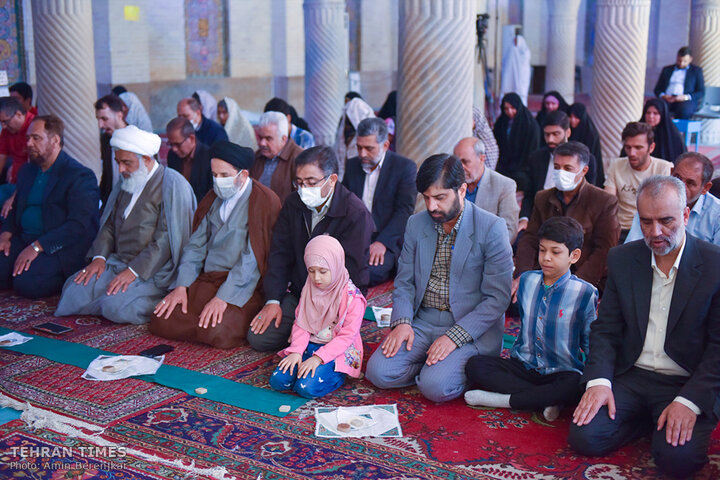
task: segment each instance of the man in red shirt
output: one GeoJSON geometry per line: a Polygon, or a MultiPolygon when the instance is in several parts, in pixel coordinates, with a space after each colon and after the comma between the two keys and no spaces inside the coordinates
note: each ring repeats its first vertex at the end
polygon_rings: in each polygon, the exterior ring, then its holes
{"type": "Polygon", "coordinates": [[[28,160],[26,148],[26,133],[36,114],[30,111],[26,111],[25,107],[14,97],[1,97],[0,102],[0,126],[2,130],[0,134],[0,173],[4,170],[8,157],[12,162],[8,173],[7,184],[0,185],[0,205],[3,205],[2,212],[4,217],[9,211],[3,204],[14,195],[18,171],[28,160]]]}

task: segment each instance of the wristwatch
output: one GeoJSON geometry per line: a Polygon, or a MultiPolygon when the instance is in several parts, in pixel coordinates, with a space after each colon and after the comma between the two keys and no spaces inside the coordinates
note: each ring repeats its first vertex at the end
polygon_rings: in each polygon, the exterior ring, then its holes
{"type": "Polygon", "coordinates": [[[36,253],[41,253],[41,249],[33,242],[32,244],[31,242],[31,246],[36,253]]]}

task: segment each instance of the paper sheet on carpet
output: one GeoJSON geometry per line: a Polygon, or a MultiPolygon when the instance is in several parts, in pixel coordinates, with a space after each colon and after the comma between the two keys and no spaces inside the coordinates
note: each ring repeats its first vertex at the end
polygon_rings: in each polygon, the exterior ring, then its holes
{"type": "Polygon", "coordinates": [[[7,347],[15,346],[16,345],[20,345],[28,341],[32,340],[32,337],[27,337],[15,332],[13,332],[0,336],[0,346],[7,347]]]}
{"type": "Polygon", "coordinates": [[[154,357],[154,358],[132,355],[100,355],[89,364],[87,370],[83,373],[82,378],[95,381],[109,381],[122,379],[140,375],[154,375],[162,364],[164,360],[164,356],[154,357]]]}
{"type": "Polygon", "coordinates": [[[385,308],[372,306],[372,310],[373,314],[378,326],[382,328],[390,326],[390,317],[392,313],[392,308],[385,308]],[[388,317],[383,317],[386,315],[388,317]]]}
{"type": "Polygon", "coordinates": [[[396,403],[391,405],[375,405],[351,407],[319,407],[315,408],[316,424],[315,436],[326,438],[337,438],[350,437],[354,438],[369,437],[402,437],[402,430],[399,421],[396,403]],[[349,431],[345,432],[338,428],[341,423],[350,427],[349,431]]]}

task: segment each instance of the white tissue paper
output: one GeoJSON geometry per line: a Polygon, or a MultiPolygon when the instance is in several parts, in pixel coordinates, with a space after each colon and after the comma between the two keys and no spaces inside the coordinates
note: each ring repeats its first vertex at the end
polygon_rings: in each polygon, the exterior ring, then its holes
{"type": "Polygon", "coordinates": [[[0,336],[0,347],[10,347],[22,344],[33,339],[32,337],[27,337],[15,332],[12,332],[7,334],[0,336]]]}
{"type": "Polygon", "coordinates": [[[164,356],[152,358],[141,356],[129,356],[118,355],[112,356],[104,355],[100,355],[90,363],[82,378],[89,380],[102,381],[106,381],[122,379],[142,375],[151,375],[155,373],[162,364],[164,360],[164,356]]]}
{"type": "Polygon", "coordinates": [[[392,312],[392,308],[384,308],[372,306],[374,307],[371,307],[377,323],[378,327],[389,327],[391,322],[390,317],[392,312]],[[383,314],[388,316],[388,320],[382,320],[383,314]]]}
{"type": "Polygon", "coordinates": [[[377,405],[350,407],[315,407],[316,425],[315,436],[325,438],[336,438],[351,437],[355,438],[366,437],[402,437],[402,430],[399,422],[396,404],[390,405],[377,405]],[[342,423],[350,425],[351,429],[347,432],[338,431],[338,425],[342,423]]]}

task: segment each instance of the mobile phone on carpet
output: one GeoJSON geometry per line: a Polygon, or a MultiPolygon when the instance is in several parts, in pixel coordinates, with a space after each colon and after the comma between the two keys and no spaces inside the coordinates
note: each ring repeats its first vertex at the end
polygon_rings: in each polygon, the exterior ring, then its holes
{"type": "Polygon", "coordinates": [[[173,351],[175,347],[165,344],[161,344],[147,349],[139,353],[142,356],[149,357],[153,358],[154,357],[160,356],[173,351]]]}
{"type": "Polygon", "coordinates": [[[52,334],[58,335],[72,331],[73,329],[69,327],[55,323],[51,322],[46,322],[32,327],[33,329],[52,334]]]}

